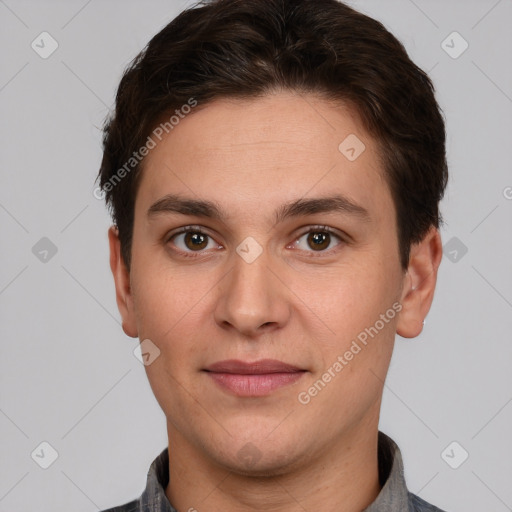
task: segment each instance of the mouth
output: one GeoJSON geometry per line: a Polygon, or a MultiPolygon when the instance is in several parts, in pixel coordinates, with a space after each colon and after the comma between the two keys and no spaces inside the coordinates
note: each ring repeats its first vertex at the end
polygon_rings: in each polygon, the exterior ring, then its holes
{"type": "Polygon", "coordinates": [[[203,370],[221,389],[237,396],[246,397],[260,397],[268,395],[274,391],[287,385],[293,384],[303,376],[306,370],[297,367],[277,360],[267,359],[251,362],[246,362],[238,360],[228,360],[215,363],[203,370]]]}

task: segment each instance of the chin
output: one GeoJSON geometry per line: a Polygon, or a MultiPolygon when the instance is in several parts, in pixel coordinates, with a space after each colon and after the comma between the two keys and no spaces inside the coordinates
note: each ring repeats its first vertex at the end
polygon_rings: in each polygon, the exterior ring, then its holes
{"type": "Polygon", "coordinates": [[[263,457],[260,461],[253,463],[241,462],[238,460],[226,467],[232,472],[241,476],[264,479],[280,476],[290,473],[294,469],[295,465],[288,457],[283,457],[273,458],[263,457]]]}
{"type": "Polygon", "coordinates": [[[276,440],[272,441],[264,436],[257,438],[253,441],[242,441],[232,442],[226,447],[229,451],[221,454],[217,452],[212,456],[216,461],[226,469],[238,475],[259,478],[266,478],[278,476],[286,474],[301,466],[301,461],[304,457],[294,451],[301,443],[294,442],[289,436],[288,439],[292,442],[284,442],[279,439],[279,445],[276,445],[276,440]],[[238,447],[234,452],[233,447],[238,447]]]}

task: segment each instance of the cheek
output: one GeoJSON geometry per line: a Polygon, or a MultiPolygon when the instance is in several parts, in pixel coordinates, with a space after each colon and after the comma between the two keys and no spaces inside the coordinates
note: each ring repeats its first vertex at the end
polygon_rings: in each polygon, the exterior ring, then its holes
{"type": "Polygon", "coordinates": [[[190,370],[191,365],[196,365],[204,346],[203,340],[208,338],[205,334],[211,333],[213,317],[211,299],[213,280],[199,278],[188,268],[170,268],[168,264],[141,265],[139,260],[139,266],[135,265],[132,283],[136,321],[140,339],[150,339],[160,350],[159,362],[164,364],[147,366],[148,375],[154,380],[164,368],[181,379],[186,372],[190,370]]]}
{"type": "Polygon", "coordinates": [[[329,333],[316,345],[315,356],[320,363],[310,381],[311,387],[302,389],[311,399],[314,409],[330,415],[334,425],[346,418],[359,418],[375,403],[382,391],[383,379],[389,365],[394,343],[396,329],[397,309],[400,305],[394,300],[395,296],[389,283],[378,281],[371,272],[338,278],[337,284],[328,288],[329,293],[310,295],[310,303],[323,304],[318,313],[329,328],[323,331],[329,333]]]}
{"type": "Polygon", "coordinates": [[[316,314],[322,321],[321,329],[325,334],[315,348],[316,356],[322,363],[322,367],[317,367],[320,379],[326,370],[336,375],[329,386],[330,390],[319,402],[337,399],[330,393],[340,393],[345,397],[344,404],[353,404],[363,396],[367,396],[369,401],[379,393],[382,386],[378,376],[385,375],[390,360],[395,338],[399,291],[399,267],[393,258],[386,259],[376,255],[362,259],[359,265],[353,264],[337,270],[335,274],[317,279],[316,283],[304,281],[302,293],[306,293],[307,301],[314,313],[309,312],[309,317],[314,323],[316,314]]]}
{"type": "Polygon", "coordinates": [[[304,297],[304,306],[321,320],[334,339],[340,336],[346,337],[356,335],[358,331],[373,324],[394,302],[399,295],[399,291],[396,272],[389,266],[385,266],[380,259],[376,258],[368,262],[355,265],[348,264],[332,270],[328,273],[318,273],[304,277],[304,274],[296,279],[293,287],[299,297],[304,297]]]}
{"type": "Polygon", "coordinates": [[[165,340],[179,324],[179,319],[185,317],[187,312],[193,307],[191,294],[183,290],[184,284],[175,276],[169,275],[169,271],[153,269],[148,265],[146,266],[134,267],[134,273],[132,281],[132,290],[136,320],[140,338],[149,338],[158,344],[165,340]]]}

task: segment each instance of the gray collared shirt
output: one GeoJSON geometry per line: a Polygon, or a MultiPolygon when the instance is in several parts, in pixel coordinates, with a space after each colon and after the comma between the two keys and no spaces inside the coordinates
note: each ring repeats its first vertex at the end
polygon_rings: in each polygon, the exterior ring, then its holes
{"type": "MultiPolygon", "coordinates": [[[[362,512],[443,512],[442,510],[426,502],[408,491],[404,477],[402,456],[398,447],[394,441],[383,433],[379,432],[378,450],[379,474],[382,488],[375,501],[362,512]]],[[[169,461],[168,450],[166,447],[152,463],[148,473],[146,487],[140,498],[123,505],[108,509],[102,512],[177,512],[166,497],[165,490],[169,481],[169,461]]]]}

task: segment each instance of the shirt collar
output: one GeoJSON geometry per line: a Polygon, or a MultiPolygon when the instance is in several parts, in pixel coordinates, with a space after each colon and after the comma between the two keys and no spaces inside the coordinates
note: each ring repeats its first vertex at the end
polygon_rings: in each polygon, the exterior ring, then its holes
{"type": "Polygon", "coordinates": [[[391,511],[404,512],[409,511],[409,494],[405,483],[403,462],[400,450],[395,442],[384,433],[379,432],[378,443],[378,453],[379,477],[382,488],[376,499],[364,512],[378,512],[391,511]]]}

